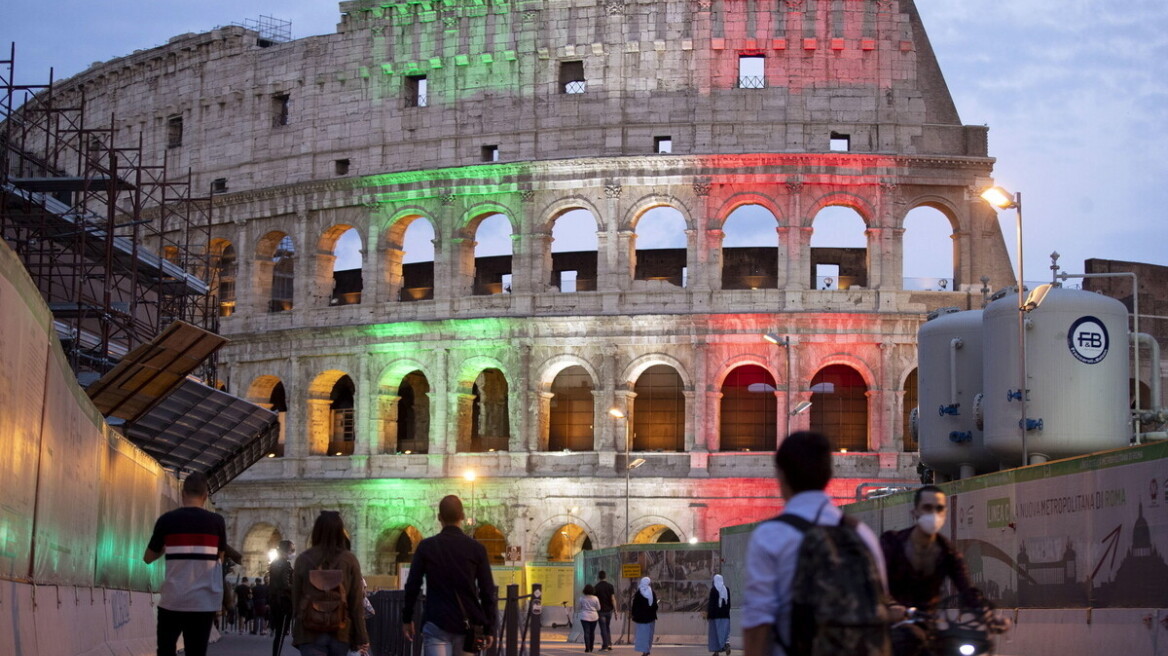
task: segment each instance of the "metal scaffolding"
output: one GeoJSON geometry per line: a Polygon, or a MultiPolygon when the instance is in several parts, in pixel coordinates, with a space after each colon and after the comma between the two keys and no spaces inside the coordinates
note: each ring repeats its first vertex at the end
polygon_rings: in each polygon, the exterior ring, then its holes
{"type": "MultiPolygon", "coordinates": [[[[0,235],[20,257],[52,311],[55,325],[73,369],[83,384],[110,370],[128,352],[150,340],[176,319],[217,333],[218,317],[210,240],[212,196],[194,193],[190,172],[176,177],[168,169],[166,154],[145,153],[141,133],[135,137],[117,133],[115,116],[87,116],[84,92],[73,88],[64,94],[52,83],[31,85],[15,84],[15,45],[11,45],[6,59],[0,59],[0,235]]],[[[214,357],[197,374],[210,385],[216,385],[214,357]]]]}

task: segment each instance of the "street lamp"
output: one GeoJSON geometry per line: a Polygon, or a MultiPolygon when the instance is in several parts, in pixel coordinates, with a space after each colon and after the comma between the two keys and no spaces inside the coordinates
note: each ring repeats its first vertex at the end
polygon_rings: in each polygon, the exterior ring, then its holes
{"type": "Polygon", "coordinates": [[[787,410],[787,414],[784,420],[786,424],[784,434],[788,434],[791,432],[790,427],[791,417],[804,413],[811,407],[812,403],[809,401],[801,401],[793,409],[790,404],[792,397],[791,370],[791,350],[792,344],[790,336],[780,336],[774,333],[768,333],[763,334],[764,340],[776,345],[784,347],[786,351],[786,382],[787,398],[786,402],[787,410]]]}
{"type": "Polygon", "coordinates": [[[471,513],[466,522],[469,526],[473,526],[475,521],[474,518],[475,510],[474,506],[475,502],[475,488],[476,474],[474,470],[468,470],[463,474],[463,478],[471,484],[471,513]]]}
{"type": "Polygon", "coordinates": [[[993,186],[980,193],[982,199],[999,209],[1014,209],[1016,212],[1017,288],[1019,369],[1020,384],[1019,389],[1021,418],[1019,423],[1023,455],[1022,466],[1029,465],[1027,438],[1028,431],[1026,407],[1027,401],[1027,365],[1025,323],[1027,309],[1024,288],[1023,224],[1022,211],[1022,197],[1020,192],[1013,194],[999,186],[993,186]]]}
{"type": "Polygon", "coordinates": [[[641,466],[645,463],[644,459],[640,458],[630,461],[631,441],[631,424],[626,414],[618,408],[613,407],[609,409],[608,414],[614,418],[624,420],[625,428],[625,442],[626,500],[626,521],[625,544],[628,544],[630,540],[630,487],[631,471],[636,468],[641,466]]]}

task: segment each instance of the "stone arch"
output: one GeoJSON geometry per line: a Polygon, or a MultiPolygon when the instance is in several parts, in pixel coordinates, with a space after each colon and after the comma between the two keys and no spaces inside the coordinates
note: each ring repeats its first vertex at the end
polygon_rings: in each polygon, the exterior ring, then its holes
{"type": "Polygon", "coordinates": [[[408,358],[393,360],[383,368],[377,380],[374,429],[374,437],[380,443],[376,452],[408,455],[429,453],[431,431],[431,404],[433,389],[425,365],[419,361],[408,358]]]}
{"type": "Polygon", "coordinates": [[[808,205],[803,221],[803,227],[813,227],[815,217],[824,209],[835,206],[850,208],[858,214],[867,228],[873,227],[877,213],[869,198],[846,191],[835,190],[824,194],[816,198],[808,205]]]}
{"type": "Polygon", "coordinates": [[[382,285],[385,290],[382,301],[403,301],[408,302],[432,299],[435,285],[435,260],[437,244],[433,244],[429,257],[412,257],[405,246],[412,227],[417,232],[420,220],[428,226],[433,234],[431,242],[439,242],[441,238],[436,222],[427,212],[415,207],[399,209],[386,221],[380,234],[381,245],[384,252],[382,285]]]}
{"type": "Polygon", "coordinates": [[[681,377],[686,389],[693,389],[694,383],[686,368],[680,360],[668,354],[667,353],[651,353],[640,356],[628,364],[623,370],[617,384],[631,387],[642,373],[650,367],[657,365],[667,365],[675,369],[681,377]]]}
{"type": "Polygon", "coordinates": [[[826,435],[832,440],[833,447],[843,451],[871,451],[871,414],[869,410],[868,394],[872,389],[871,380],[853,366],[838,360],[822,364],[811,378],[810,429],[826,435]]]}
{"type": "Polygon", "coordinates": [[[475,231],[481,222],[488,217],[499,214],[507,218],[510,225],[512,234],[518,234],[521,230],[518,220],[519,213],[513,208],[504,204],[494,201],[484,201],[475,204],[468,208],[460,217],[454,229],[454,236],[462,236],[468,238],[473,238],[475,231]]]}
{"type": "Polygon", "coordinates": [[[725,369],[717,388],[721,394],[719,401],[719,424],[718,431],[719,451],[765,451],[774,450],[778,442],[778,379],[765,364],[743,360],[725,369]]]}
{"type": "Polygon", "coordinates": [[[714,215],[716,221],[707,227],[711,229],[724,229],[726,221],[733,212],[745,206],[756,205],[766,209],[776,219],[777,225],[782,223],[784,214],[781,207],[770,196],[754,191],[738,191],[725,198],[714,215]]]}
{"type": "Polygon", "coordinates": [[[574,210],[583,210],[589,213],[596,221],[596,226],[598,231],[603,229],[603,223],[600,219],[602,214],[598,207],[589,199],[581,195],[572,195],[555,199],[546,205],[539,215],[545,218],[537,225],[533,226],[533,230],[550,233],[555,222],[565,214],[574,210]]]}
{"type": "Polygon", "coordinates": [[[972,282],[959,280],[962,262],[962,230],[958,211],[947,198],[935,195],[925,195],[914,199],[913,204],[896,217],[901,258],[901,270],[904,290],[921,290],[958,291],[961,284],[972,282]],[[923,253],[927,260],[936,259],[938,254],[948,251],[949,256],[944,264],[932,263],[923,266],[920,260],[923,253]],[[943,248],[942,235],[945,231],[947,227],[947,248],[943,248]]]}
{"type": "Polygon", "coordinates": [[[247,387],[246,398],[251,402],[277,413],[278,417],[279,432],[276,446],[266,455],[270,457],[281,457],[285,455],[286,447],[286,422],[288,407],[288,391],[282,380],[278,376],[267,374],[256,377],[247,387]]]}
{"type": "Polygon", "coordinates": [[[267,233],[257,241],[255,252],[253,286],[257,291],[257,297],[266,301],[266,312],[281,312],[293,309],[296,270],[297,248],[291,235],[282,231],[275,230],[267,233]]]}
{"type": "Polygon", "coordinates": [[[550,385],[550,392],[546,442],[548,450],[557,451],[564,449],[575,451],[595,451],[595,429],[598,410],[594,392],[597,386],[596,378],[586,369],[579,365],[571,365],[558,373],[550,385]]]}
{"type": "Polygon", "coordinates": [[[338,223],[324,229],[318,238],[315,256],[314,295],[326,299],[328,304],[333,306],[341,305],[360,304],[363,287],[363,272],[365,261],[365,238],[358,226],[348,223],[338,223]],[[343,241],[352,239],[344,236],[351,233],[357,239],[358,265],[355,269],[337,269],[341,264],[337,253],[343,241]]]}
{"type": "Polygon", "coordinates": [[[502,205],[491,201],[475,205],[464,215],[462,228],[455,231],[455,236],[463,241],[457,241],[458,257],[461,271],[469,278],[471,295],[484,296],[510,293],[513,289],[514,249],[514,240],[520,232],[517,217],[502,205]],[[481,235],[487,222],[497,216],[502,216],[508,231],[506,239],[500,238],[496,242],[503,245],[498,253],[491,252],[481,235]]]}
{"type": "Polygon", "coordinates": [[[729,374],[735,368],[746,365],[756,365],[761,367],[767,371],[777,381],[782,379],[776,372],[771,369],[771,364],[769,360],[765,355],[756,353],[744,353],[732,357],[726,360],[721,363],[721,368],[716,372],[715,377],[712,381],[714,387],[721,387],[729,374]]]}
{"type": "Polygon", "coordinates": [[[377,575],[398,575],[400,565],[409,564],[418,545],[423,538],[421,532],[411,524],[400,522],[393,522],[381,530],[374,542],[374,547],[372,555],[371,573],[377,575]]]}
{"type": "Polygon", "coordinates": [[[645,515],[633,518],[631,529],[631,543],[636,544],[654,543],[665,530],[669,530],[678,536],[679,540],[684,542],[687,536],[679,524],[670,518],[660,515],[645,515]]]}
{"type": "Polygon", "coordinates": [[[772,289],[778,286],[782,248],[779,237],[779,230],[782,222],[774,204],[764,197],[749,192],[738,195],[724,206],[730,210],[720,215],[718,230],[714,234],[721,246],[719,285],[721,289],[738,290],[772,289]]]}
{"type": "Polygon", "coordinates": [[[494,565],[502,565],[505,561],[506,548],[508,543],[505,533],[492,524],[482,523],[475,526],[472,531],[472,537],[486,548],[489,562],[494,565]]]}
{"type": "Polygon", "coordinates": [[[309,455],[352,455],[356,448],[356,418],[355,403],[357,392],[355,380],[345,371],[338,369],[329,369],[318,374],[309,385],[306,400],[309,455]]]}
{"type": "Polygon", "coordinates": [[[512,380],[501,363],[487,356],[475,356],[462,362],[456,379],[455,396],[456,426],[456,451],[461,452],[488,452],[509,450],[511,429],[509,396],[508,392],[512,380]]]}
{"type": "Polygon", "coordinates": [[[559,200],[550,206],[549,218],[536,229],[537,234],[527,236],[527,240],[534,240],[530,247],[537,252],[535,261],[539,265],[537,290],[542,289],[544,284],[565,293],[597,290],[600,275],[602,243],[606,243],[607,234],[601,235],[602,225],[599,213],[592,204],[573,198],[559,200]]]}
{"type": "Polygon", "coordinates": [[[664,364],[656,364],[644,369],[633,383],[634,402],[632,408],[632,449],[638,451],[654,450],[685,452],[689,447],[687,436],[687,407],[690,403],[686,393],[686,385],[677,368],[664,364]]]}
{"type": "Polygon", "coordinates": [[[599,373],[591,362],[579,356],[572,354],[560,354],[547,359],[537,368],[538,373],[536,377],[541,391],[550,391],[551,384],[559,373],[571,366],[579,366],[585,369],[595,383],[599,383],[599,373]]]}
{"type": "Polygon", "coordinates": [[[275,548],[284,537],[278,527],[268,522],[256,522],[249,527],[243,538],[240,550],[243,557],[239,574],[248,577],[261,577],[268,573],[269,551],[275,548]]]}
{"type": "MultiPolygon", "coordinates": [[[[535,550],[537,554],[548,554],[557,538],[558,533],[566,526],[576,526],[580,532],[572,536],[574,546],[582,547],[586,538],[591,541],[593,548],[597,546],[598,533],[592,525],[581,517],[580,513],[571,512],[552,515],[539,524],[532,532],[535,550]]],[[[530,560],[538,560],[539,558],[534,557],[530,560]]],[[[581,549],[577,548],[577,554],[581,549]]]]}
{"type": "Polygon", "coordinates": [[[637,225],[648,211],[658,208],[670,208],[679,212],[685,223],[685,230],[691,230],[696,229],[693,211],[683,200],[675,196],[656,194],[649,194],[635,201],[626,212],[618,228],[635,232],[637,225]]]}

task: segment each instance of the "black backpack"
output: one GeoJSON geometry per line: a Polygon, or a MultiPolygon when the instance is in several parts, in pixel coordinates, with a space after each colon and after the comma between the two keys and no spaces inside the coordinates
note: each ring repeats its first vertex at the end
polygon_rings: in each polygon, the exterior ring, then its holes
{"type": "Polygon", "coordinates": [[[891,652],[890,634],[883,588],[874,556],[856,530],[858,521],[845,515],[836,526],[818,525],[801,517],[785,514],[776,518],[803,533],[791,590],[791,609],[790,644],[779,641],[788,656],[888,656],[891,652]]]}

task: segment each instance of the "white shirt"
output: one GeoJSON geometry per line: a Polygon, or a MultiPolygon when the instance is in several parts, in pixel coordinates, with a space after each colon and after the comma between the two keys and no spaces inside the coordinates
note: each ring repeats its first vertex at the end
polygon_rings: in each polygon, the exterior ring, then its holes
{"type": "MultiPolygon", "coordinates": [[[[790,641],[790,590],[796,569],[798,550],[804,535],[797,529],[780,521],[767,521],[758,525],[751,534],[746,555],[746,586],[740,626],[746,629],[761,626],[777,625],[783,642],[790,641]]],[[[829,497],[822,491],[806,491],[795,495],[787,502],[783,514],[789,513],[821,525],[837,525],[843,513],[832,504],[829,497]]],[[[884,560],[877,536],[864,523],[859,523],[856,530],[874,556],[882,580],[887,588],[884,560]]],[[[783,649],[776,641],[773,656],[786,656],[783,649]]]]}

